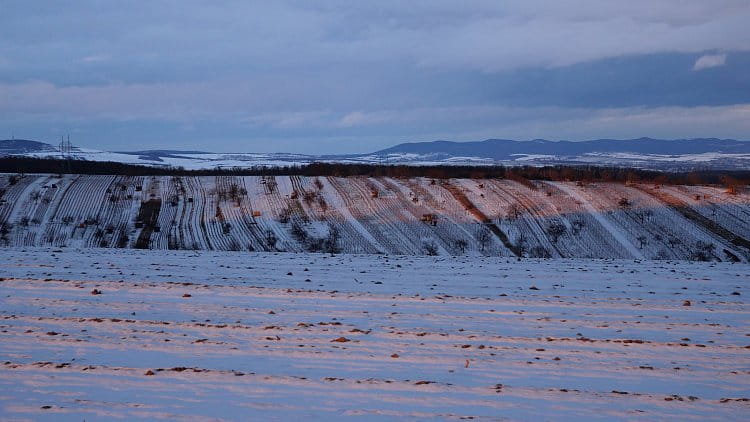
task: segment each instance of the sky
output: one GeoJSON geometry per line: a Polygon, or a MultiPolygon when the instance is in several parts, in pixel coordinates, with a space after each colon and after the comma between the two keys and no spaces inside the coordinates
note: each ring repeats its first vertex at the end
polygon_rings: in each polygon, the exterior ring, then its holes
{"type": "Polygon", "coordinates": [[[559,1],[436,0],[196,1],[56,1],[0,0],[0,136],[54,142],[67,133],[75,145],[104,150],[182,149],[225,152],[361,153],[374,151],[403,142],[439,140],[469,141],[493,138],[516,139],[677,138],[717,137],[750,140],[750,0],[581,0],[559,1]]]}

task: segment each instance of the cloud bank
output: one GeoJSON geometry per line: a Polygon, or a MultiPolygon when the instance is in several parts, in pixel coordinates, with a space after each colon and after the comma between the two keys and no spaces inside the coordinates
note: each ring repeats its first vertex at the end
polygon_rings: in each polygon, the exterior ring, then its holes
{"type": "MultiPolygon", "coordinates": [[[[334,152],[347,152],[355,140],[381,143],[414,139],[488,137],[549,137],[560,120],[553,116],[532,125],[507,121],[508,110],[554,110],[607,115],[618,122],[605,137],[623,137],[628,133],[626,121],[650,112],[662,117],[665,110],[716,110],[713,116],[750,104],[750,47],[750,8],[746,0],[688,1],[630,1],[574,0],[569,2],[468,0],[464,1],[435,0],[356,2],[340,0],[302,1],[231,1],[210,3],[194,0],[125,3],[84,1],[72,3],[7,1],[0,16],[0,130],[53,140],[61,132],[78,133],[80,143],[124,150],[148,137],[150,144],[165,147],[205,143],[232,150],[255,150],[266,147],[270,138],[291,151],[317,143],[334,152]],[[444,115],[439,110],[454,110],[473,124],[448,125],[458,117],[444,115]],[[495,115],[481,110],[506,110],[495,115]]],[[[686,136],[668,120],[654,120],[637,135],[686,136]]],[[[750,138],[745,125],[732,119],[705,127],[741,138],[750,138]]],[[[584,124],[577,137],[571,126],[564,137],[582,138],[591,133],[584,124]]]]}

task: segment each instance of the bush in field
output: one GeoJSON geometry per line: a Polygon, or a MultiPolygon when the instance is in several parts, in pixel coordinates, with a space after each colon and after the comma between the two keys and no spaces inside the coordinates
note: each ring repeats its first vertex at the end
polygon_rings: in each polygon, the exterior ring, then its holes
{"type": "Polygon", "coordinates": [[[454,247],[461,252],[460,253],[460,254],[464,254],[468,245],[466,241],[462,239],[459,239],[454,242],[454,247]]]}
{"type": "Polygon", "coordinates": [[[283,224],[284,224],[288,223],[293,212],[290,206],[285,207],[280,213],[279,218],[279,222],[283,224]]]}
{"type": "Polygon", "coordinates": [[[117,244],[117,248],[127,248],[129,243],[129,237],[127,233],[123,230],[120,231],[120,235],[118,238],[117,244]]]}
{"type": "Polygon", "coordinates": [[[690,257],[691,260],[700,261],[712,261],[715,255],[716,246],[712,243],[698,240],[696,243],[690,257]]]}
{"type": "Polygon", "coordinates": [[[292,222],[291,232],[292,236],[299,242],[302,244],[307,244],[310,239],[309,235],[302,225],[302,224],[297,221],[292,222]]]}
{"type": "Polygon", "coordinates": [[[525,256],[528,249],[528,238],[524,233],[520,233],[518,237],[513,245],[513,249],[515,253],[519,256],[525,256]]]}
{"type": "Polygon", "coordinates": [[[552,239],[553,243],[557,243],[560,237],[567,232],[567,227],[563,224],[559,222],[551,222],[547,229],[547,233],[552,239]]]}
{"type": "Polygon", "coordinates": [[[512,221],[518,219],[523,213],[523,208],[517,203],[512,203],[508,208],[507,215],[507,219],[512,221]]]}
{"type": "Polygon", "coordinates": [[[540,245],[532,248],[531,249],[529,253],[529,256],[533,258],[543,258],[547,259],[552,257],[549,251],[545,248],[540,245]]]}
{"type": "Polygon", "coordinates": [[[339,230],[335,226],[329,225],[329,230],[328,235],[325,239],[324,244],[324,248],[325,252],[333,254],[335,253],[339,253],[341,250],[339,243],[340,238],[340,234],[339,230]]]}
{"type": "Polygon", "coordinates": [[[275,234],[271,229],[265,231],[265,242],[269,249],[276,249],[276,247],[278,240],[275,234]]]}
{"type": "Polygon", "coordinates": [[[316,200],[318,194],[315,192],[309,191],[305,191],[303,195],[303,198],[306,204],[309,205],[315,200],[316,200]]]}
{"type": "Polygon", "coordinates": [[[238,241],[235,239],[231,239],[228,244],[228,250],[231,251],[237,252],[242,250],[242,248],[238,241]]]}
{"type": "Polygon", "coordinates": [[[167,248],[170,250],[179,250],[183,249],[182,246],[178,240],[177,237],[170,233],[167,238],[167,248]]]}
{"type": "Polygon", "coordinates": [[[581,219],[577,219],[572,222],[572,232],[574,235],[578,235],[581,231],[584,226],[585,228],[585,221],[581,219]]]}
{"type": "Polygon", "coordinates": [[[328,205],[323,196],[318,196],[318,203],[322,211],[324,212],[328,210],[328,205]]]}
{"type": "Polygon", "coordinates": [[[4,222],[0,222],[0,238],[5,241],[8,241],[7,237],[9,233],[12,226],[6,222],[2,221],[4,222]]]}
{"type": "Polygon", "coordinates": [[[492,236],[489,230],[483,225],[479,229],[476,236],[478,242],[480,246],[480,249],[483,253],[489,245],[491,241],[492,236]]]}
{"type": "Polygon", "coordinates": [[[306,252],[320,252],[324,250],[324,239],[322,238],[313,238],[315,237],[308,239],[308,241],[304,243],[305,247],[306,252]]]}
{"type": "Polygon", "coordinates": [[[432,241],[430,240],[431,241],[427,241],[423,242],[423,248],[426,254],[430,256],[434,256],[438,255],[438,248],[436,244],[432,241]]]}
{"type": "Polygon", "coordinates": [[[639,213],[638,214],[642,224],[646,222],[647,221],[651,221],[651,220],[654,215],[653,209],[652,211],[650,208],[639,213]]]}

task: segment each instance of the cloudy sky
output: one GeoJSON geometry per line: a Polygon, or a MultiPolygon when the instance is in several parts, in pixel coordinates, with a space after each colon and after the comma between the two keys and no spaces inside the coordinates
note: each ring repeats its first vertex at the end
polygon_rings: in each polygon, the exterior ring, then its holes
{"type": "Polygon", "coordinates": [[[583,0],[561,1],[434,0],[198,1],[56,1],[0,0],[0,136],[53,141],[68,132],[75,145],[111,150],[168,148],[221,151],[329,153],[367,152],[402,142],[427,140],[546,139],[729,137],[750,140],[750,8],[749,0],[583,0]]]}

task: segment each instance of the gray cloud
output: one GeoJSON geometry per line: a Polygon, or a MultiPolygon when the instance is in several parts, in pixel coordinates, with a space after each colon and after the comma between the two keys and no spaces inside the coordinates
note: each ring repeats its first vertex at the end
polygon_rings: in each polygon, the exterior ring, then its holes
{"type": "MultiPolygon", "coordinates": [[[[146,130],[156,131],[161,146],[218,139],[282,139],[306,145],[301,139],[315,139],[323,145],[326,139],[391,139],[411,137],[558,137],[546,130],[565,120],[565,111],[604,116],[610,121],[629,122],[629,114],[643,122],[649,110],[662,117],[667,110],[727,110],[750,102],[750,32],[746,30],[750,9],[746,0],[688,1],[627,1],[575,0],[570,2],[469,0],[465,1],[434,0],[359,2],[340,0],[306,1],[203,1],[114,2],[80,1],[75,3],[10,1],[3,2],[0,24],[0,132],[39,126],[45,131],[82,128],[81,140],[94,139],[94,127],[112,135],[112,145],[143,137],[146,130]],[[512,110],[557,110],[548,122],[529,123],[524,113],[512,110]],[[723,64],[710,72],[693,71],[723,64]]],[[[652,119],[638,136],[681,132],[667,120],[652,119]]],[[[747,127],[731,118],[722,130],[747,138],[747,127]]],[[[625,136],[627,125],[612,124],[608,136],[625,136]]]]}

